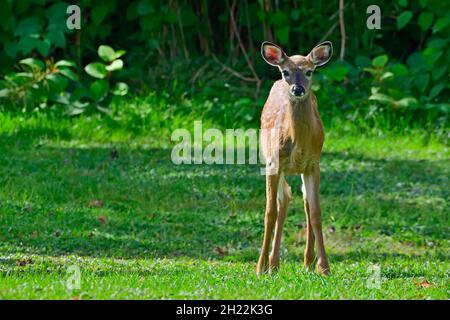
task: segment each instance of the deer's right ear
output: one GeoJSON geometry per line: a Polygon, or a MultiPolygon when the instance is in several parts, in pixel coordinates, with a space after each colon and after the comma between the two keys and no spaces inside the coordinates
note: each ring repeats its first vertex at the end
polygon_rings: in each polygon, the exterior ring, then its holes
{"type": "Polygon", "coordinates": [[[261,48],[261,53],[265,61],[269,64],[274,66],[278,66],[282,63],[284,62],[286,56],[282,49],[276,45],[267,41],[266,41],[262,43],[261,48]]]}

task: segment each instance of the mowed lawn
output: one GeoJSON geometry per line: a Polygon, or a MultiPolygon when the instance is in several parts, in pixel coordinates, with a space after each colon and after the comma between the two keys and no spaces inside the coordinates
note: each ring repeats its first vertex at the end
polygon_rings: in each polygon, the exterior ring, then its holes
{"type": "Polygon", "coordinates": [[[92,130],[83,130],[83,120],[43,122],[18,118],[2,118],[0,125],[0,299],[235,299],[450,299],[449,262],[449,152],[445,145],[432,139],[427,140],[413,133],[400,136],[387,133],[378,136],[335,133],[329,128],[322,162],[321,201],[323,212],[325,239],[332,275],[325,277],[303,270],[304,228],[305,222],[299,177],[288,177],[295,195],[285,225],[280,272],[276,274],[256,277],[255,268],[263,233],[265,193],[264,177],[260,175],[260,167],[253,165],[173,165],[170,158],[170,145],[159,144],[157,135],[133,137],[108,134],[108,128],[90,124],[92,130]],[[80,288],[68,286],[76,268],[80,271],[80,288]]]}

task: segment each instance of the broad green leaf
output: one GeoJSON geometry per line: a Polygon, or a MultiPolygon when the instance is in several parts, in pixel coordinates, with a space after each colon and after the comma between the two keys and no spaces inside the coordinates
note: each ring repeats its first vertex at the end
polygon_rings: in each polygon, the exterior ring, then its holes
{"type": "Polygon", "coordinates": [[[128,86],[127,84],[122,82],[118,82],[114,87],[113,91],[112,92],[114,95],[123,96],[127,94],[128,92],[128,86]]]}
{"type": "Polygon", "coordinates": [[[407,74],[409,72],[408,68],[404,65],[400,63],[397,63],[393,65],[391,69],[396,76],[401,76],[407,74]]]}
{"type": "Polygon", "coordinates": [[[123,61],[120,59],[116,59],[118,60],[114,60],[110,65],[106,66],[106,70],[111,71],[121,70],[123,67],[123,61]]]}
{"type": "Polygon", "coordinates": [[[86,96],[87,96],[87,89],[83,86],[81,86],[77,88],[72,92],[71,99],[69,100],[73,101],[77,101],[86,96]]]}
{"type": "Polygon", "coordinates": [[[427,69],[428,65],[427,64],[427,60],[426,60],[421,52],[414,52],[416,53],[412,53],[407,59],[407,63],[411,70],[414,71],[421,71],[427,69]]]}
{"type": "Polygon", "coordinates": [[[42,29],[42,23],[40,19],[37,15],[26,18],[25,19],[21,20],[16,28],[14,33],[15,35],[28,36],[34,34],[39,34],[42,29]]]}
{"type": "Polygon", "coordinates": [[[393,77],[394,75],[393,73],[388,71],[389,72],[385,72],[381,75],[380,80],[385,80],[393,77]]]}
{"type": "Polygon", "coordinates": [[[413,13],[410,11],[404,11],[398,16],[397,21],[397,29],[399,30],[405,27],[413,17],[413,13]]]}
{"type": "Polygon", "coordinates": [[[359,56],[356,57],[355,61],[355,65],[358,67],[363,68],[371,66],[371,61],[368,57],[359,55],[359,56]]]}
{"type": "Polygon", "coordinates": [[[390,97],[384,94],[380,93],[374,93],[367,99],[378,101],[384,103],[392,103],[394,100],[390,97]]]}
{"type": "Polygon", "coordinates": [[[54,101],[60,104],[67,105],[71,104],[70,103],[70,93],[66,92],[62,92],[58,93],[53,92],[50,96],[50,100],[54,101]]]}
{"type": "Polygon", "coordinates": [[[447,69],[447,65],[443,64],[445,65],[435,66],[437,67],[432,70],[432,77],[434,81],[438,80],[440,78],[446,73],[447,69]]]}
{"type": "Polygon", "coordinates": [[[90,76],[97,78],[102,79],[106,77],[108,73],[104,64],[100,62],[95,62],[87,65],[84,69],[90,76]]]}
{"type": "Polygon", "coordinates": [[[33,79],[33,74],[29,72],[20,72],[16,73],[10,73],[5,76],[5,80],[9,81],[7,82],[12,82],[18,84],[20,84],[28,81],[32,79],[33,79]]]}
{"type": "Polygon", "coordinates": [[[60,67],[76,67],[76,66],[75,62],[66,60],[60,60],[55,63],[55,66],[59,68],[60,67]]]}
{"type": "Polygon", "coordinates": [[[61,31],[50,31],[47,35],[47,39],[54,45],[61,48],[65,48],[66,44],[66,40],[63,32],[61,31]]]}
{"type": "Polygon", "coordinates": [[[47,9],[46,8],[45,16],[47,17],[48,21],[48,25],[47,30],[53,32],[62,32],[64,29],[61,28],[66,28],[66,20],[67,18],[66,11],[69,4],[64,2],[59,2],[58,0],[58,2],[54,4],[47,9]]]}
{"type": "Polygon", "coordinates": [[[60,68],[58,72],[63,75],[67,78],[74,81],[78,81],[79,80],[78,75],[74,73],[71,69],[63,68],[61,70],[60,68]]]}
{"type": "Polygon", "coordinates": [[[45,66],[43,62],[38,59],[32,58],[28,58],[21,60],[18,62],[22,65],[28,66],[29,67],[33,70],[37,71],[41,71],[44,70],[45,66]]]}
{"type": "Polygon", "coordinates": [[[56,92],[60,92],[64,91],[67,87],[68,83],[67,79],[59,75],[55,74],[48,74],[46,77],[47,80],[52,91],[56,92]]]}
{"type": "Polygon", "coordinates": [[[399,5],[402,7],[406,7],[408,4],[408,0],[398,0],[399,5]]]}
{"type": "Polygon", "coordinates": [[[382,55],[375,57],[372,61],[372,65],[375,67],[384,67],[388,61],[388,56],[386,55],[382,55]]]}
{"type": "Polygon", "coordinates": [[[335,81],[341,81],[345,79],[349,72],[349,69],[347,65],[344,65],[339,62],[334,62],[327,68],[322,70],[321,73],[331,79],[335,81]]]}
{"type": "Polygon", "coordinates": [[[5,89],[0,90],[0,98],[5,97],[7,97],[9,94],[10,90],[5,88],[5,89]]]}
{"type": "Polygon", "coordinates": [[[81,114],[86,111],[86,110],[89,105],[89,103],[86,103],[77,102],[70,104],[67,108],[64,114],[71,116],[75,116],[81,114]]]}
{"type": "Polygon", "coordinates": [[[450,20],[448,17],[443,17],[438,19],[433,27],[433,33],[439,32],[440,31],[446,27],[449,24],[450,20]]]}
{"type": "Polygon", "coordinates": [[[427,47],[426,49],[422,51],[423,55],[423,56],[426,60],[429,66],[433,66],[440,57],[444,54],[443,50],[438,49],[434,47],[427,47]]]}
{"type": "Polygon", "coordinates": [[[432,99],[436,97],[445,87],[446,85],[444,83],[440,83],[436,85],[430,90],[429,98],[432,99]]]}
{"type": "Polygon", "coordinates": [[[51,45],[50,41],[48,39],[45,39],[41,40],[37,40],[36,43],[36,48],[41,55],[43,56],[47,56],[49,53],[49,52],[51,45]]]}
{"type": "Polygon", "coordinates": [[[103,59],[106,62],[110,62],[114,60],[115,58],[115,53],[114,49],[109,46],[105,45],[100,45],[98,49],[98,53],[99,57],[103,59]]]}
{"type": "Polygon", "coordinates": [[[436,38],[438,39],[433,39],[428,42],[427,46],[430,47],[436,48],[438,49],[442,49],[447,43],[447,41],[442,39],[436,38]]]}
{"type": "Polygon", "coordinates": [[[409,107],[415,105],[417,105],[418,101],[413,97],[405,97],[395,102],[394,104],[399,107],[405,107],[403,108],[409,107]]]}
{"type": "Polygon", "coordinates": [[[424,12],[420,14],[418,21],[419,25],[423,31],[424,31],[428,30],[431,26],[433,21],[434,16],[432,13],[428,12],[424,12]]]}
{"type": "Polygon", "coordinates": [[[99,102],[104,99],[107,95],[109,90],[109,85],[107,81],[105,80],[97,80],[91,84],[89,91],[89,93],[92,99],[98,102],[99,102]]]}
{"type": "Polygon", "coordinates": [[[95,24],[99,26],[106,16],[108,12],[108,5],[106,4],[96,5],[92,10],[91,15],[91,16],[94,23],[95,24]]]}
{"type": "Polygon", "coordinates": [[[114,60],[119,58],[125,54],[126,54],[126,51],[124,50],[117,50],[114,55],[114,60]]]}
{"type": "Polygon", "coordinates": [[[22,36],[19,41],[17,47],[18,50],[23,51],[21,52],[25,55],[27,55],[32,52],[31,51],[37,47],[38,43],[39,40],[33,37],[27,36],[22,36]]]}

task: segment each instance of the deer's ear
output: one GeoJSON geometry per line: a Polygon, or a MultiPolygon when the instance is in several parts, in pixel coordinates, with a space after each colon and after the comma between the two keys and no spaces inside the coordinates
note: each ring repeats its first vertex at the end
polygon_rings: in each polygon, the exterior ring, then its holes
{"type": "Polygon", "coordinates": [[[312,49],[308,56],[311,61],[317,66],[315,67],[319,67],[324,65],[330,60],[333,53],[333,47],[331,42],[329,41],[325,41],[312,49]]]}
{"type": "Polygon", "coordinates": [[[261,53],[265,61],[271,65],[276,66],[278,66],[285,61],[286,56],[282,49],[276,45],[267,41],[266,41],[262,43],[261,48],[261,53]]]}

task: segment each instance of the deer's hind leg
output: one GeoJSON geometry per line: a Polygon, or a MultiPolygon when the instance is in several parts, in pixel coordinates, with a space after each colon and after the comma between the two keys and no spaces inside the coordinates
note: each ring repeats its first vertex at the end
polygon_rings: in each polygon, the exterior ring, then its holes
{"type": "Polygon", "coordinates": [[[302,174],[302,191],[304,203],[304,207],[306,219],[306,244],[304,252],[304,265],[307,271],[311,265],[314,261],[315,257],[314,246],[315,239],[314,234],[311,223],[310,208],[307,197],[306,192],[305,183],[302,174]]]}
{"type": "Polygon", "coordinates": [[[277,210],[278,214],[276,222],[275,231],[272,247],[272,250],[269,258],[271,271],[275,271],[279,268],[280,248],[282,237],[282,232],[284,224],[285,219],[287,214],[289,203],[292,198],[291,188],[287,183],[283,173],[281,173],[278,185],[277,194],[277,210]]]}

